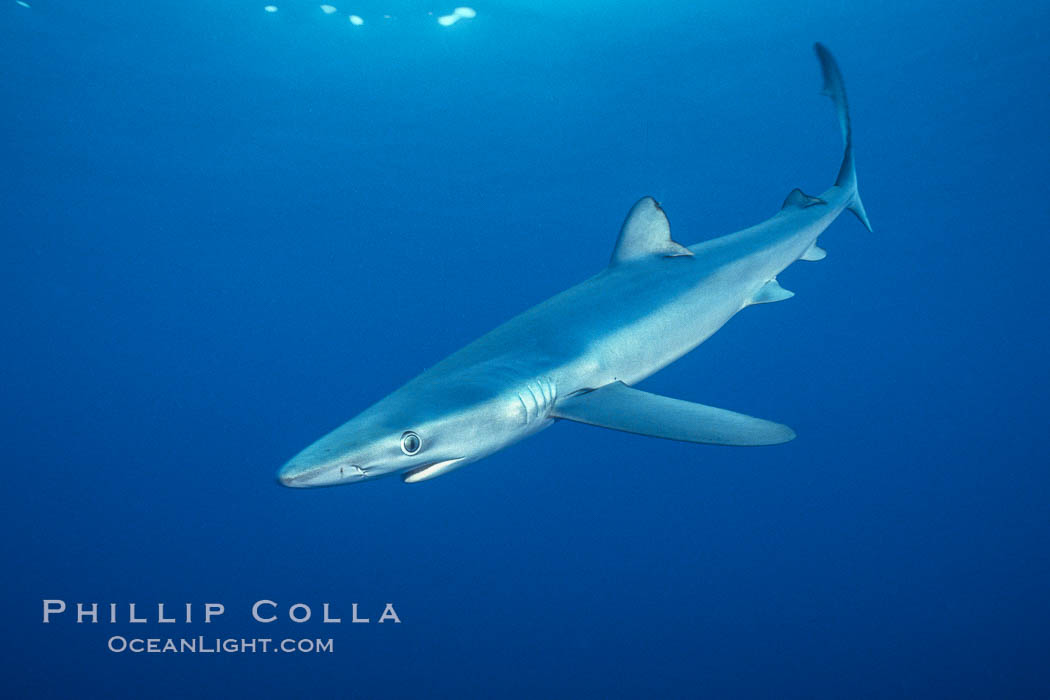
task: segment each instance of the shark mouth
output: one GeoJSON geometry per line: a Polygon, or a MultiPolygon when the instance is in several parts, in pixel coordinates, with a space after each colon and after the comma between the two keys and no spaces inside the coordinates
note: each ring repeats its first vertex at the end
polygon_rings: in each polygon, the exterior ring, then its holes
{"type": "Polygon", "coordinates": [[[414,483],[427,480],[446,473],[457,467],[462,465],[464,459],[463,457],[433,462],[417,467],[405,472],[402,476],[403,483],[414,483]]]}

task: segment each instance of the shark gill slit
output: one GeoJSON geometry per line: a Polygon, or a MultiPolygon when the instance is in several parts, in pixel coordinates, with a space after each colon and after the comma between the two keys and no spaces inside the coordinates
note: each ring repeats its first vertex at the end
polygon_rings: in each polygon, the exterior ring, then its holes
{"type": "Polygon", "coordinates": [[[523,409],[524,413],[524,421],[527,426],[530,421],[528,408],[522,397],[520,392],[516,395],[523,409]]]}
{"type": "Polygon", "coordinates": [[[535,393],[531,385],[527,385],[526,387],[533,402],[535,408],[536,416],[538,416],[542,410],[540,402],[537,398],[535,393]]]}
{"type": "Polygon", "coordinates": [[[528,383],[517,393],[517,397],[525,412],[525,425],[530,424],[549,415],[555,402],[556,390],[553,382],[550,377],[541,377],[528,383]],[[531,401],[525,399],[526,392],[531,401]]]}

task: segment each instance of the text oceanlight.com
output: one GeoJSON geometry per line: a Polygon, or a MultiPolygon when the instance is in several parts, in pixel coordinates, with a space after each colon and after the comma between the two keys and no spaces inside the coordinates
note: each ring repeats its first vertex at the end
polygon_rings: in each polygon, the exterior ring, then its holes
{"type": "Polygon", "coordinates": [[[134,653],[259,653],[272,652],[295,653],[333,653],[334,643],[332,638],[320,639],[289,639],[275,640],[271,638],[207,638],[203,636],[192,638],[167,639],[155,638],[128,638],[118,635],[109,638],[107,646],[109,651],[117,653],[129,652],[134,653]]]}
{"type": "MultiPolygon", "coordinates": [[[[60,599],[43,599],[42,604],[42,622],[46,624],[101,625],[155,625],[163,628],[169,625],[211,625],[236,618],[246,625],[268,625],[275,622],[290,622],[299,625],[350,625],[401,624],[401,619],[392,603],[365,605],[357,603],[338,605],[326,602],[312,605],[305,603],[282,604],[268,599],[261,599],[239,610],[239,614],[226,618],[226,605],[214,602],[205,603],[157,604],[79,602],[69,603],[60,599]]],[[[136,634],[131,630],[109,635],[106,643],[109,651],[115,653],[231,654],[242,653],[333,653],[334,639],[326,636],[282,638],[246,636],[222,636],[218,629],[210,627],[212,634],[160,635],[136,634]]]]}

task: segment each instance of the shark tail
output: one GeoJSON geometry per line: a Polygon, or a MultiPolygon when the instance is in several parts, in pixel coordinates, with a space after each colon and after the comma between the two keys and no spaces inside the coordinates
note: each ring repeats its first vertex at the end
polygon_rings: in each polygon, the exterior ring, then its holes
{"type": "Polygon", "coordinates": [[[838,64],[828,49],[820,43],[815,43],[814,48],[822,69],[824,83],[822,93],[832,99],[837,112],[844,144],[844,157],[835,184],[851,193],[851,201],[848,207],[868,230],[872,229],[857,188],[857,180],[854,161],[850,117],[844,83],[838,64]]]}

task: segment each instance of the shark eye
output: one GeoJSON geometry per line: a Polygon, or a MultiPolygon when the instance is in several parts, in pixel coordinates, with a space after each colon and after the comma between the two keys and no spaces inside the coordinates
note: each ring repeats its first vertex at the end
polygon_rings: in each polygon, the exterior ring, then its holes
{"type": "Polygon", "coordinates": [[[415,433],[411,431],[406,431],[401,438],[401,448],[404,454],[410,456],[417,454],[421,450],[422,444],[420,437],[415,433]]]}

